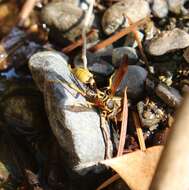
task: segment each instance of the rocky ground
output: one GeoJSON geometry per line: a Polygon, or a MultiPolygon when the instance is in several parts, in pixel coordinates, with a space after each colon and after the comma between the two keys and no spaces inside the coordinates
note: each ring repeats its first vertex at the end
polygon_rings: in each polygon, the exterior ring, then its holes
{"type": "MultiPolygon", "coordinates": [[[[126,121],[127,131],[124,138],[125,143],[122,154],[130,153],[142,148],[136,129],[133,113],[138,115],[146,148],[164,143],[174,121],[175,112],[181,103],[184,94],[189,92],[189,2],[185,0],[96,0],[87,26],[85,25],[87,12],[93,0],[37,0],[30,14],[22,21],[24,1],[8,0],[0,0],[0,36],[1,40],[0,49],[0,132],[0,190],[19,189],[50,189],[55,190],[96,189],[101,183],[112,175],[113,171],[97,163],[102,160],[116,156],[119,148],[121,125],[124,113],[129,116],[126,121]],[[82,48],[84,41],[81,34],[85,28],[87,32],[87,71],[83,73],[76,68],[84,68],[82,57],[82,48]],[[123,112],[124,94],[126,87],[128,113],[123,112]],[[105,102],[106,96],[110,102],[105,102]],[[115,108],[116,113],[111,112],[115,108]]],[[[105,189],[129,189],[123,180],[119,180],[105,189]]]]}

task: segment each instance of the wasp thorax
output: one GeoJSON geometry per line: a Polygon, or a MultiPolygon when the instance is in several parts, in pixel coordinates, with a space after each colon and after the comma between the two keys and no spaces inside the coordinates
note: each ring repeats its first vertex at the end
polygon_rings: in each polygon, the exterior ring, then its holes
{"type": "Polygon", "coordinates": [[[95,82],[93,76],[93,75],[89,70],[84,68],[79,67],[77,68],[72,69],[72,72],[77,79],[81,82],[85,84],[89,84],[93,85],[95,82]]]}

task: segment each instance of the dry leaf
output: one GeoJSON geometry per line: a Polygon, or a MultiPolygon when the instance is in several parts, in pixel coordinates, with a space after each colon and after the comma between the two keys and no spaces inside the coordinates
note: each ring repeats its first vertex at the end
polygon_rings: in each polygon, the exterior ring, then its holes
{"type": "Polygon", "coordinates": [[[149,148],[144,152],[140,150],[127,154],[123,156],[103,161],[100,163],[107,165],[105,166],[109,166],[117,172],[120,176],[128,185],[132,190],[148,190],[158,162],[162,151],[163,150],[163,146],[156,146],[149,148]]]}

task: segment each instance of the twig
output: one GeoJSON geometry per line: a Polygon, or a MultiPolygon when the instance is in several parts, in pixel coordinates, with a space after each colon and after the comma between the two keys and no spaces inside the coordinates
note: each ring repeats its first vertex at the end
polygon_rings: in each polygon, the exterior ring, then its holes
{"type": "Polygon", "coordinates": [[[110,37],[101,42],[94,46],[89,49],[90,51],[95,52],[106,47],[110,45],[124,36],[133,31],[133,29],[142,25],[146,23],[147,21],[147,19],[148,17],[145,18],[140,20],[126,28],[125,28],[120,31],[116,33],[110,37]]]}
{"type": "Polygon", "coordinates": [[[85,17],[84,24],[82,32],[83,44],[82,54],[82,58],[85,70],[86,68],[87,70],[87,59],[86,55],[87,47],[87,42],[86,33],[91,17],[93,11],[94,3],[95,0],[91,0],[90,3],[90,5],[85,17]]]}
{"type": "Polygon", "coordinates": [[[136,112],[132,112],[132,114],[134,122],[135,125],[138,138],[140,147],[141,150],[144,151],[146,150],[146,147],[144,138],[140,122],[139,118],[136,112]]]}
{"type": "Polygon", "coordinates": [[[19,19],[18,24],[19,26],[23,26],[23,25],[25,21],[29,16],[33,9],[37,1],[38,0],[27,0],[23,6],[21,11],[19,15],[19,19]]]}
{"type": "MultiPolygon", "coordinates": [[[[83,38],[81,38],[71,44],[67,46],[62,49],[62,52],[67,54],[71,52],[75,49],[80,46],[82,46],[82,45],[84,42],[83,38]]],[[[87,39],[88,38],[92,37],[95,33],[95,30],[91,30],[87,35],[87,39]]]]}
{"type": "Polygon", "coordinates": [[[128,116],[128,108],[127,93],[127,87],[124,92],[123,108],[122,115],[122,121],[121,128],[120,137],[118,149],[117,156],[121,156],[123,154],[124,148],[126,137],[127,130],[128,116]]]}
{"type": "MultiPolygon", "coordinates": [[[[136,28],[137,27],[133,28],[132,32],[133,32],[135,39],[137,42],[139,49],[140,52],[142,56],[147,67],[149,66],[148,60],[147,57],[144,52],[141,41],[140,41],[138,33],[136,29],[136,28]]],[[[132,20],[126,15],[125,15],[128,20],[130,24],[133,24],[132,20]]]]}
{"type": "Polygon", "coordinates": [[[103,12],[101,11],[105,11],[106,7],[105,7],[101,4],[97,2],[96,1],[94,6],[97,10],[103,12]]]}
{"type": "Polygon", "coordinates": [[[102,183],[96,190],[101,190],[108,186],[120,178],[121,177],[117,174],[114,175],[102,183]]]}

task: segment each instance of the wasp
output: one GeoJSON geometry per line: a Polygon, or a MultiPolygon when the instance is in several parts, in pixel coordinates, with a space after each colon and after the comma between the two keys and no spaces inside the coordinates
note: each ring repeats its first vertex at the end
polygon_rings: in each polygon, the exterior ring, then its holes
{"type": "Polygon", "coordinates": [[[122,62],[122,63],[120,67],[115,74],[111,77],[110,78],[109,82],[109,86],[102,91],[97,88],[95,82],[93,74],[87,69],[79,67],[71,70],[75,77],[86,86],[86,90],[82,90],[76,87],[74,89],[88,100],[91,105],[96,107],[99,108],[106,118],[107,119],[112,119],[116,120],[116,118],[117,114],[121,112],[122,98],[120,97],[115,96],[115,93],[122,79],[128,68],[128,63],[127,65],[128,59],[129,58],[125,57],[122,62]],[[114,83],[113,81],[112,83],[113,79],[114,77],[114,83]]]}

